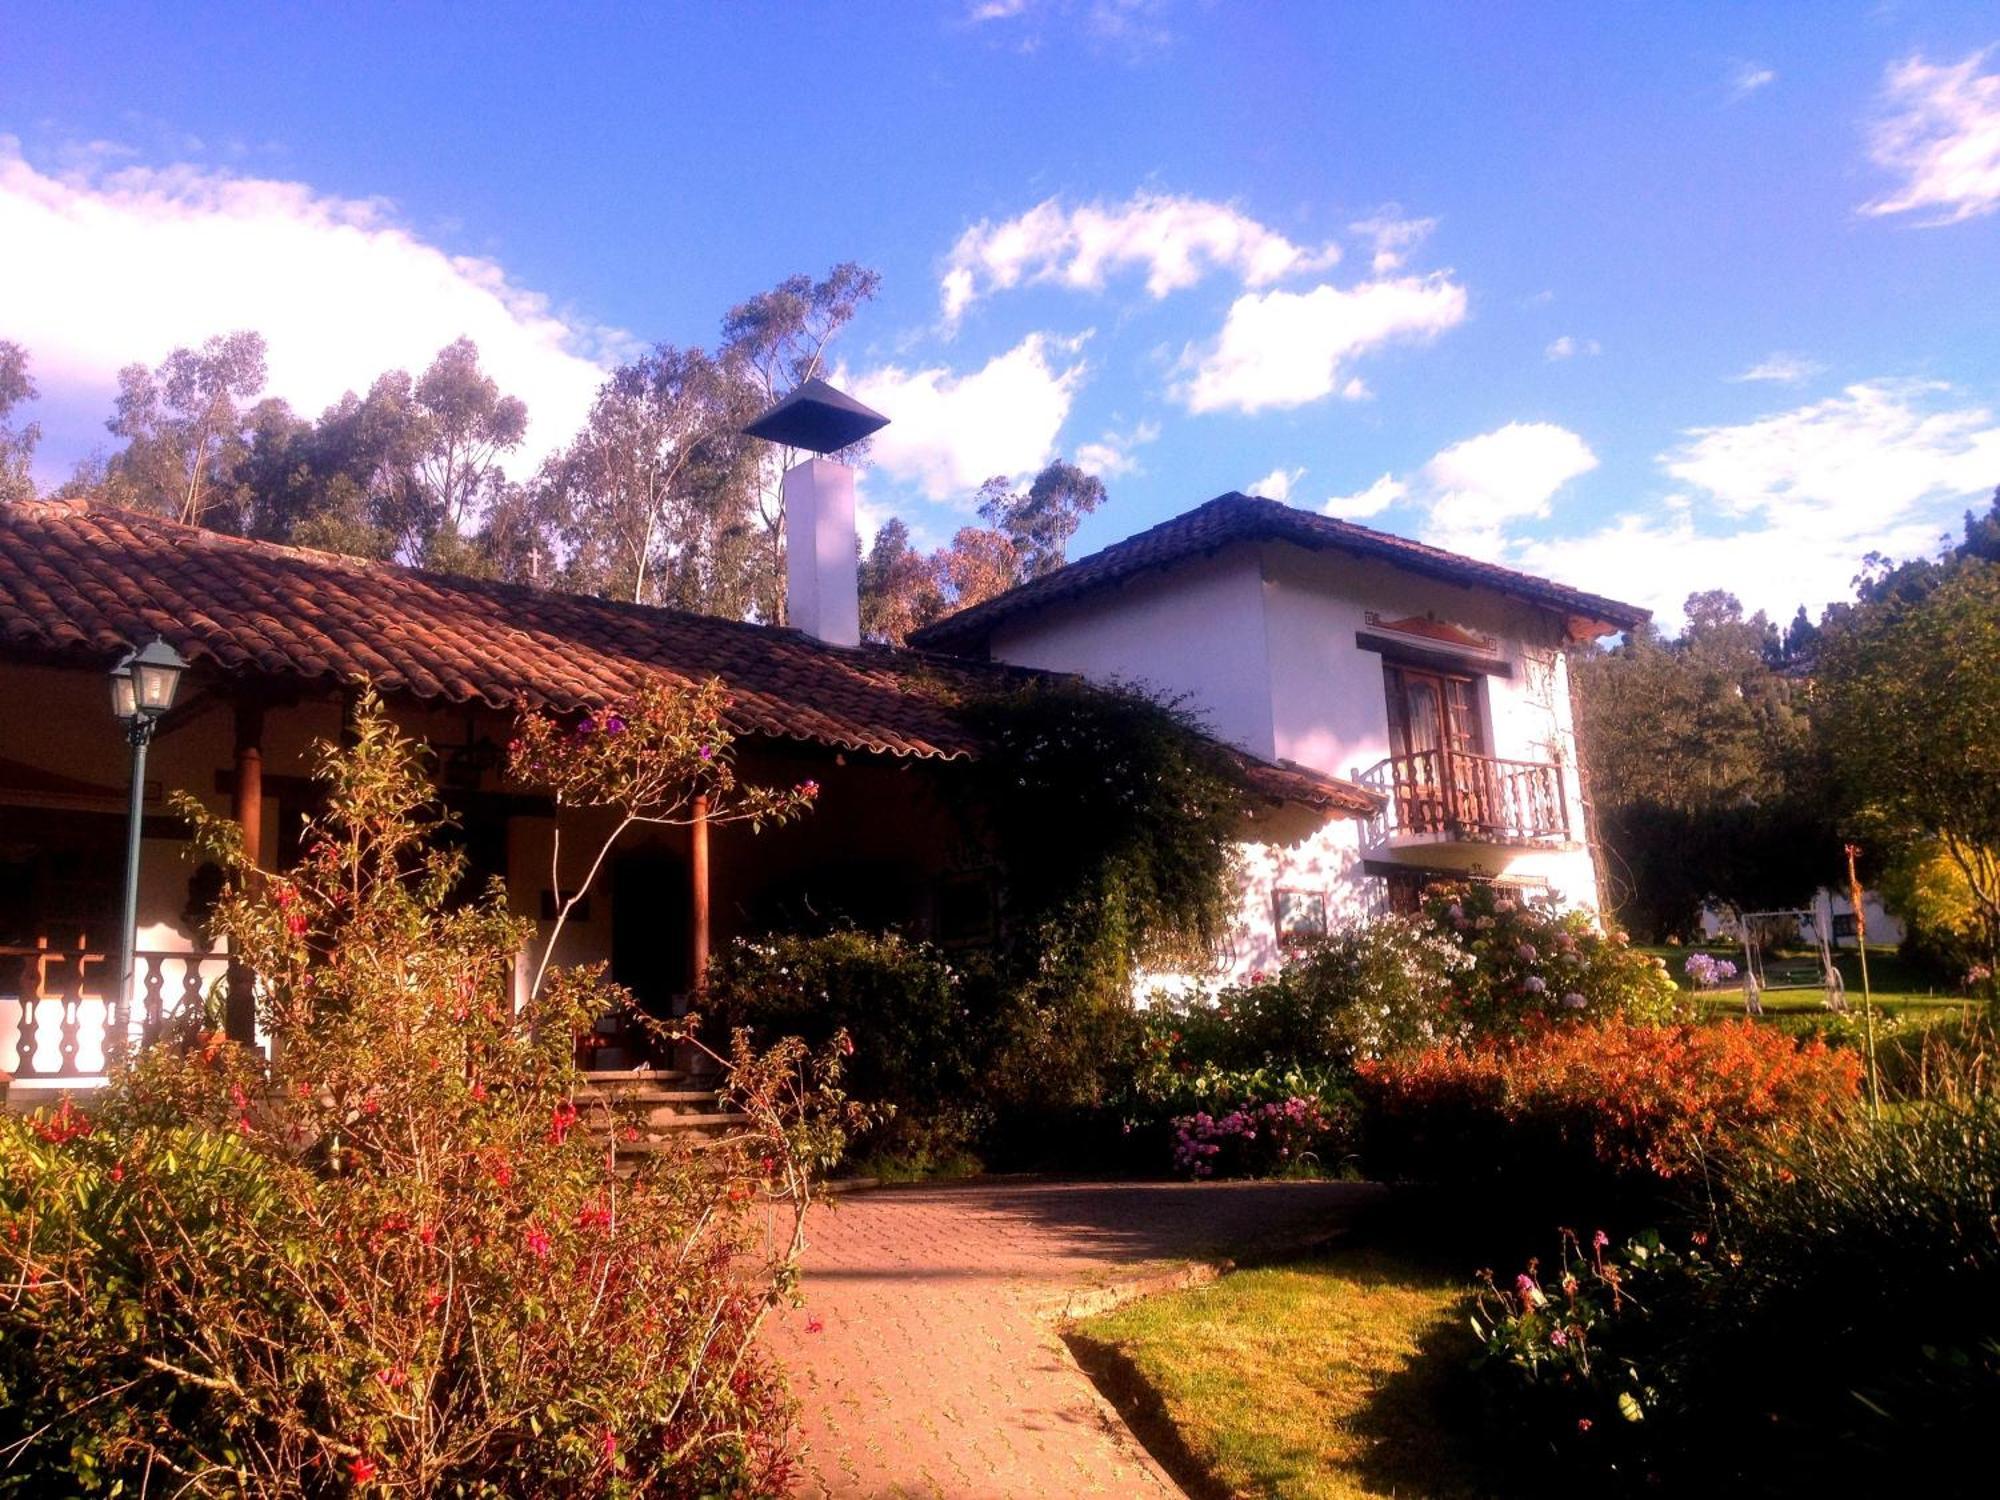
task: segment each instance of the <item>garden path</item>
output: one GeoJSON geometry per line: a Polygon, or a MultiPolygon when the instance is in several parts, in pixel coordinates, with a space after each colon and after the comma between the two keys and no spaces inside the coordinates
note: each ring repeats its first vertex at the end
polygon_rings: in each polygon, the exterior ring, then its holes
{"type": "Polygon", "coordinates": [[[770,1337],[801,1401],[806,1470],[797,1493],[820,1500],[1000,1500],[1054,1496],[1174,1497],[1181,1494],[1073,1363],[1057,1332],[1061,1316],[1096,1310],[1087,1300],[1104,1288],[1164,1277],[1185,1264],[1300,1247],[1338,1231],[1376,1190],[1366,1185],[1333,1183],[1088,1183],[1003,1179],[861,1192],[813,1211],[804,1266],[804,1306],[777,1315],[770,1337]]]}

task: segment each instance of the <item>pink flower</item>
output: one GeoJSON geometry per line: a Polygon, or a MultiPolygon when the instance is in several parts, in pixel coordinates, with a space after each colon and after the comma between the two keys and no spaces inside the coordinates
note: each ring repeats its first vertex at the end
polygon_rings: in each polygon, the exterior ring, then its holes
{"type": "Polygon", "coordinates": [[[1607,1233],[1600,1229],[1594,1233],[1592,1243],[1594,1248],[1600,1250],[1607,1248],[1610,1242],[1607,1233]]]}
{"type": "Polygon", "coordinates": [[[538,1258],[547,1258],[551,1253],[551,1242],[548,1236],[540,1227],[531,1225],[523,1235],[523,1247],[538,1258]]]}

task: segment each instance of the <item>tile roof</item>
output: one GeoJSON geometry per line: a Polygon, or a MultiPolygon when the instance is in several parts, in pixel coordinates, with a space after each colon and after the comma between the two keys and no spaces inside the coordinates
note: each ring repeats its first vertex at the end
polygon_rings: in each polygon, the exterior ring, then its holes
{"type": "Polygon", "coordinates": [[[1276,501],[1232,492],[1029,582],[927,626],[912,636],[913,645],[944,650],[977,649],[1001,621],[1122,582],[1141,572],[1214,551],[1235,542],[1277,540],[1315,550],[1334,549],[1456,583],[1485,587],[1611,629],[1629,629],[1651,617],[1647,610],[1355,524],[1286,506],[1276,501]]]}
{"type": "MultiPolygon", "coordinates": [[[[447,702],[579,710],[621,697],[652,675],[691,683],[718,677],[731,693],[730,720],[738,733],[914,757],[972,757],[981,749],[977,736],[948,706],[949,690],[1020,675],[1020,670],[888,647],[837,648],[788,629],[448,575],[234,537],[84,501],[38,501],[0,507],[0,654],[107,666],[117,655],[158,634],[194,663],[225,674],[373,684],[384,692],[447,702]]],[[[1241,756],[1254,791],[1271,801],[1358,812],[1373,811],[1374,797],[1344,780],[1241,756]]]]}
{"type": "Polygon", "coordinates": [[[919,757],[970,755],[974,738],[928,686],[966,680],[965,663],[878,647],[836,648],[791,630],[448,575],[223,535],[143,514],[82,502],[30,502],[0,509],[0,643],[20,652],[103,660],[157,633],[193,662],[222,672],[353,683],[366,679],[382,691],[447,702],[578,710],[625,695],[651,674],[692,682],[720,677],[732,694],[732,725],[741,733],[919,757]]]}

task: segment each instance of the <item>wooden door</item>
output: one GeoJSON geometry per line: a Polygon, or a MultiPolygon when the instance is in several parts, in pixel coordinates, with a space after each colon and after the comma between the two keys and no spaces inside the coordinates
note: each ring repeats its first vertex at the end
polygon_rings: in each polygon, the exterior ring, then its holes
{"type": "Polygon", "coordinates": [[[1440,832],[1468,817],[1483,820],[1484,804],[1491,800],[1483,786],[1483,740],[1477,712],[1476,682],[1469,677],[1413,667],[1389,666],[1386,671],[1392,755],[1396,758],[1395,786],[1401,827],[1412,832],[1440,832]]]}

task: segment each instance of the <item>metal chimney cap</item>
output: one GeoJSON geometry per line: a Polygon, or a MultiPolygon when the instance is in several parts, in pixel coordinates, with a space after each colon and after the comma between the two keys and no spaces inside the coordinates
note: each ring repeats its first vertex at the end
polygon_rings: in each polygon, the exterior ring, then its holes
{"type": "Polygon", "coordinates": [[[847,447],[887,425],[890,420],[816,377],[802,383],[744,429],[744,434],[825,455],[847,447]]]}

